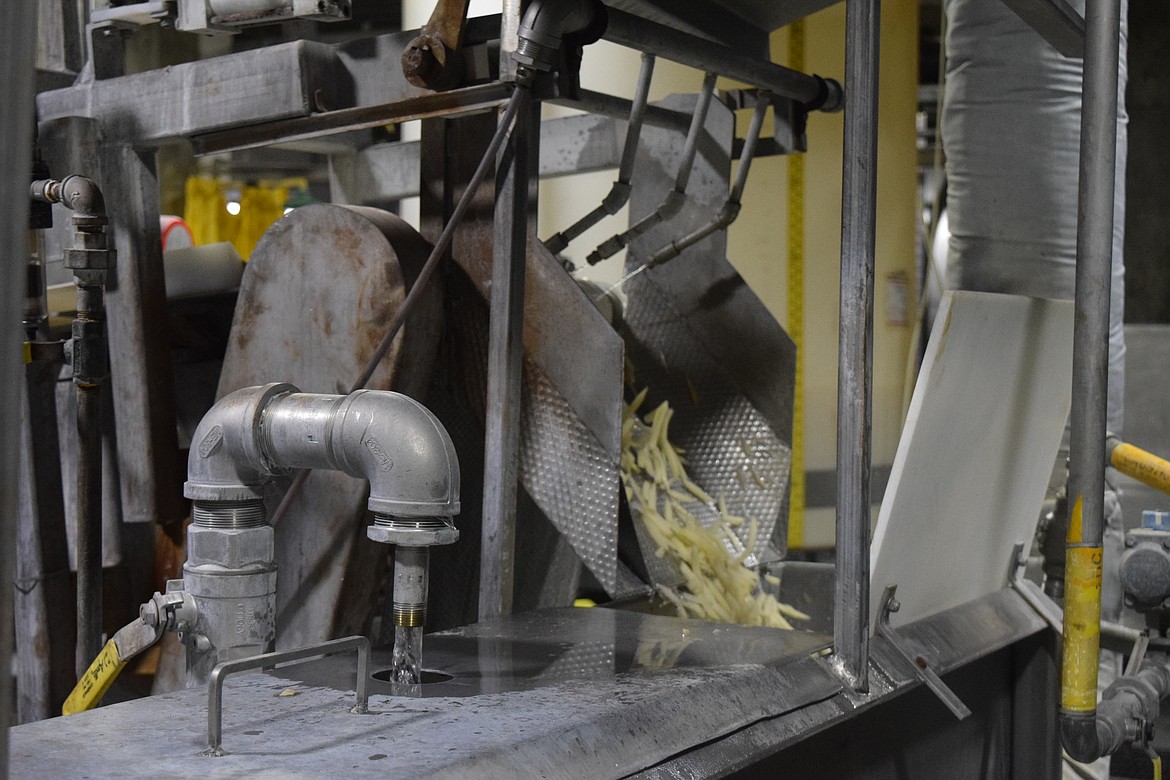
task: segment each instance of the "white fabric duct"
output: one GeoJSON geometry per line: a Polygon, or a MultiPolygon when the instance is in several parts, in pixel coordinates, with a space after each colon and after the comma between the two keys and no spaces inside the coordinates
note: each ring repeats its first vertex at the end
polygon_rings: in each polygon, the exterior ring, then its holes
{"type": "MultiPolygon", "coordinates": [[[[1074,288],[1082,60],[1064,58],[999,0],[947,0],[947,57],[942,131],[947,160],[949,228],[948,287],[1046,297],[1073,298],[1074,288]]],[[[1125,351],[1123,337],[1124,271],[1122,255],[1124,228],[1127,115],[1125,111],[1127,3],[1122,2],[1116,189],[1110,341],[1109,429],[1118,433],[1122,430],[1125,351]]]]}

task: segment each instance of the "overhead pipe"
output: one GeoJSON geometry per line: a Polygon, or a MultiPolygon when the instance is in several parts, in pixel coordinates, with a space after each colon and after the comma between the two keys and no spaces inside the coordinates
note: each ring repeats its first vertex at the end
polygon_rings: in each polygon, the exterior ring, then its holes
{"type": "Polygon", "coordinates": [[[726,200],[714,218],[690,233],[676,240],[671,241],[653,253],[646,263],[646,267],[655,267],[677,256],[687,249],[718,230],[726,229],[735,221],[739,214],[743,195],[765,116],[769,105],[770,96],[766,93],[760,93],[757,97],[757,104],[745,140],[740,159],[736,178],[726,200]]]}
{"type": "Polygon", "coordinates": [[[604,38],[620,45],[653,54],[697,69],[706,70],[717,65],[720,75],[801,103],[807,111],[837,112],[842,109],[844,102],[842,86],[837,81],[803,73],[771,62],[754,55],[644,18],[637,15],[610,8],[604,38]]]}
{"type": "Polygon", "coordinates": [[[674,188],[668,193],[658,208],[621,234],[615,235],[597,247],[586,259],[591,266],[612,256],[626,246],[634,239],[656,226],[678,214],[685,203],[685,196],[698,147],[698,141],[704,129],[717,78],[717,73],[709,72],[705,75],[681,155],[674,188]]]}
{"type": "Polygon", "coordinates": [[[562,252],[570,243],[607,216],[616,215],[628,202],[632,189],[631,184],[640,134],[647,107],[649,92],[655,61],[654,54],[643,53],[638,81],[628,120],[626,136],[619,167],[618,177],[600,205],[563,231],[557,233],[543,243],[553,255],[562,252]]]}
{"type": "Polygon", "coordinates": [[[1114,225],[1118,99],[1118,70],[1121,22],[1120,0],[1086,0],[1078,201],[1077,248],[1069,493],[1071,515],[1066,543],[1067,567],[1061,674],[1060,728],[1064,749],[1073,759],[1087,763],[1115,751],[1119,745],[1104,710],[1098,714],[1097,699],[1104,524],[1105,458],[1109,377],[1109,335],[1114,225]]]}
{"type": "Polygon", "coordinates": [[[535,72],[549,72],[556,69],[562,45],[568,37],[581,46],[596,41],[605,30],[608,21],[607,8],[598,0],[534,0],[528,6],[520,21],[518,45],[513,57],[517,65],[517,84],[529,85],[535,72]]]}

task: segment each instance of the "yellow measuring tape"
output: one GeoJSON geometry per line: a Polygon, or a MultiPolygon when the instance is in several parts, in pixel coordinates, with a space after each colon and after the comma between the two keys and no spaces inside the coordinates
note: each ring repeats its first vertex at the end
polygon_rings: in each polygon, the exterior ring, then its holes
{"type": "MultiPolygon", "coordinates": [[[[787,157],[788,200],[787,209],[788,256],[787,260],[788,332],[796,347],[793,411],[792,451],[788,532],[788,547],[799,550],[804,544],[805,479],[804,454],[804,163],[803,153],[790,153],[787,157]]],[[[804,20],[798,20],[789,25],[787,67],[804,72],[804,20]]]]}

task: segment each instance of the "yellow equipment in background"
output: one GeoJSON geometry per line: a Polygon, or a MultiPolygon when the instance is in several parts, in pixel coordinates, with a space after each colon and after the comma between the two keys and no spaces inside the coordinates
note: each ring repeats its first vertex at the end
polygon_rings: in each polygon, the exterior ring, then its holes
{"type": "Polygon", "coordinates": [[[285,213],[291,194],[308,189],[308,180],[299,178],[243,184],[207,176],[191,176],[186,181],[184,217],[191,229],[197,246],[220,242],[231,242],[245,262],[264,232],[285,213]]]}

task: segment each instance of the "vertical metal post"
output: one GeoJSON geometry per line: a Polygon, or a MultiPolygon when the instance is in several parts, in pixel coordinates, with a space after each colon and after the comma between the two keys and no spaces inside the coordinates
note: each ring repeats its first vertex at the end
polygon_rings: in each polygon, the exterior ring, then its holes
{"type": "Polygon", "coordinates": [[[512,612],[512,608],[522,366],[525,269],[530,218],[530,192],[536,159],[534,146],[539,130],[539,104],[526,97],[518,111],[513,133],[500,154],[496,173],[495,231],[493,249],[486,410],[485,457],[479,608],[480,620],[512,612]]]}
{"type": "Polygon", "coordinates": [[[174,392],[169,349],[165,340],[166,305],[159,226],[159,199],[154,153],[115,143],[102,148],[101,181],[108,205],[117,254],[116,282],[106,293],[106,312],[111,376],[118,447],[123,519],[127,522],[154,522],[183,516],[181,491],[182,469],[175,426],[174,392]]]}
{"type": "Polygon", "coordinates": [[[836,542],[837,555],[834,636],[836,655],[843,671],[858,691],[868,690],[870,492],[873,272],[874,274],[880,0],[846,0],[846,68],[843,161],[838,398],[836,542]]]}
{"type": "Polygon", "coordinates": [[[0,672],[0,778],[8,775],[8,728],[11,719],[13,691],[11,670],[15,533],[17,513],[17,463],[20,417],[20,390],[23,374],[20,362],[21,325],[24,285],[17,282],[24,278],[27,255],[27,229],[31,157],[36,3],[0,3],[0,105],[5,106],[0,125],[0,202],[6,205],[0,221],[0,259],[4,263],[0,277],[0,439],[6,446],[0,447],[0,672]]]}
{"type": "Polygon", "coordinates": [[[1082,751],[1100,756],[1100,750],[1089,750],[1094,739],[1101,586],[1107,415],[1110,306],[1115,200],[1120,0],[1087,0],[1085,10],[1085,53],[1083,69],[1074,333],[1073,374],[1071,418],[1069,498],[1072,511],[1067,539],[1068,575],[1067,579],[1062,668],[1062,721],[1066,748],[1075,758],[1083,759],[1082,751]]]}
{"type": "Polygon", "coordinates": [[[60,367],[56,362],[38,361],[25,366],[25,387],[20,442],[20,506],[14,579],[18,586],[14,595],[18,721],[24,723],[54,716],[75,683],[75,641],[74,590],[70,579],[55,392],[60,367]]]}

